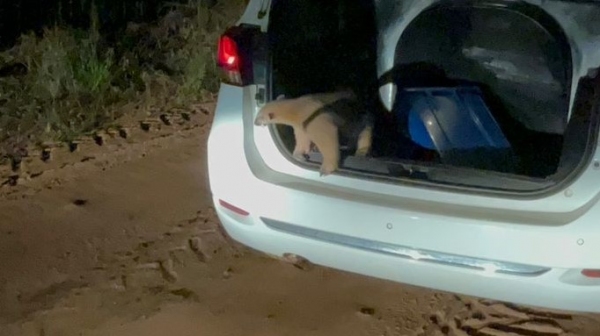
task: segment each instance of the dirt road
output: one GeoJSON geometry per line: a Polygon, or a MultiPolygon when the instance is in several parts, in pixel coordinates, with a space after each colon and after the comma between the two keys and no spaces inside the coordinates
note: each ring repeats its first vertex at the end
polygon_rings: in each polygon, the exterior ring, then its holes
{"type": "Polygon", "coordinates": [[[222,335],[345,335],[395,335],[418,336],[441,335],[534,335],[600,335],[600,317],[535,310],[422,289],[318,267],[304,270],[249,250],[230,241],[223,233],[211,207],[205,169],[205,144],[210,122],[210,106],[205,106],[189,120],[146,132],[133,128],[127,132],[127,139],[108,136],[101,147],[93,143],[81,144],[78,152],[56,149],[47,163],[33,157],[23,164],[17,186],[4,185],[0,190],[0,335],[68,336],[73,335],[147,336],[222,335]]]}

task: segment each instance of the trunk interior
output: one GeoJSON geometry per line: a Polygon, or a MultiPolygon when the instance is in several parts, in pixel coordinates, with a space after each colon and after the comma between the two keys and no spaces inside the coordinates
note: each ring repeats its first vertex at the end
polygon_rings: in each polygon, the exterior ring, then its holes
{"type": "MultiPolygon", "coordinates": [[[[597,91],[581,84],[569,119],[573,73],[570,44],[559,24],[539,7],[518,1],[499,7],[497,2],[462,2],[458,5],[445,2],[430,7],[416,17],[404,30],[395,48],[394,67],[382,76],[377,76],[378,51],[377,42],[379,28],[374,1],[309,1],[273,1],[268,31],[271,56],[270,97],[296,97],[304,94],[334,90],[340,86],[351,87],[376,117],[371,159],[360,159],[343,152],[341,167],[343,174],[365,174],[387,178],[409,178],[435,180],[431,169],[442,169],[449,176],[484,175],[466,182],[457,182],[448,177],[438,179],[444,183],[492,187],[494,177],[519,180],[527,190],[553,185],[563,180],[578,167],[589,152],[590,104],[597,91]],[[398,90],[387,110],[380,97],[380,86],[393,83],[398,90]]],[[[293,130],[286,126],[277,126],[275,139],[282,144],[290,159],[294,144],[293,130]]],[[[318,165],[321,157],[316,153],[310,155],[309,164],[318,165]]]]}

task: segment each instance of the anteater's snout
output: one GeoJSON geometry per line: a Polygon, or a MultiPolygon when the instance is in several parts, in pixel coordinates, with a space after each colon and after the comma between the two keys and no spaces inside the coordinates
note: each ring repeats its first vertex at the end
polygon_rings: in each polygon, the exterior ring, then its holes
{"type": "Polygon", "coordinates": [[[260,114],[258,114],[254,121],[254,125],[257,126],[265,126],[266,124],[266,120],[264,116],[260,114]]]}
{"type": "Polygon", "coordinates": [[[269,110],[262,109],[255,118],[254,123],[257,126],[265,126],[271,123],[273,123],[275,116],[275,114],[271,111],[270,113],[269,110]]]}

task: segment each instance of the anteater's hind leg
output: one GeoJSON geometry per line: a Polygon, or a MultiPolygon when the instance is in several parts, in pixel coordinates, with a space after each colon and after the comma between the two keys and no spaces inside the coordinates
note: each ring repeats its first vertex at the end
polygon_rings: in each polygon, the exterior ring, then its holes
{"type": "Polygon", "coordinates": [[[308,135],[322,154],[322,163],[320,171],[322,176],[328,175],[335,171],[339,168],[340,154],[340,150],[338,134],[338,129],[328,116],[322,115],[313,120],[307,127],[307,131],[308,135]]]}
{"type": "Polygon", "coordinates": [[[359,156],[362,157],[366,156],[370,154],[372,143],[372,133],[373,129],[372,126],[367,126],[361,132],[358,137],[357,144],[357,149],[355,152],[355,156],[359,156]]]}

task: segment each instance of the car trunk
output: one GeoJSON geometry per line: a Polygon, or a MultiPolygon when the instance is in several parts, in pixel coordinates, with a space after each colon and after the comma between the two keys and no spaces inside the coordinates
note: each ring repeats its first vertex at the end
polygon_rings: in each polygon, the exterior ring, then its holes
{"type": "MultiPolygon", "coordinates": [[[[372,158],[356,158],[342,149],[341,173],[359,177],[412,180],[492,189],[529,191],[545,189],[570,180],[586,165],[595,148],[597,119],[593,109],[598,93],[594,76],[582,77],[574,73],[573,47],[560,23],[539,6],[522,2],[446,1],[433,4],[415,13],[418,1],[395,2],[349,1],[343,0],[326,2],[312,0],[303,2],[273,1],[268,30],[271,58],[270,99],[283,94],[288,98],[350,86],[376,117],[372,158]],[[384,44],[381,39],[397,30],[403,27],[395,45],[384,44]]],[[[294,141],[292,128],[277,125],[274,136],[284,154],[291,160],[294,141]]],[[[320,163],[320,155],[314,151],[307,162],[296,162],[315,169],[320,163]]],[[[579,5],[573,9],[583,13],[593,5],[579,5]]]]}

